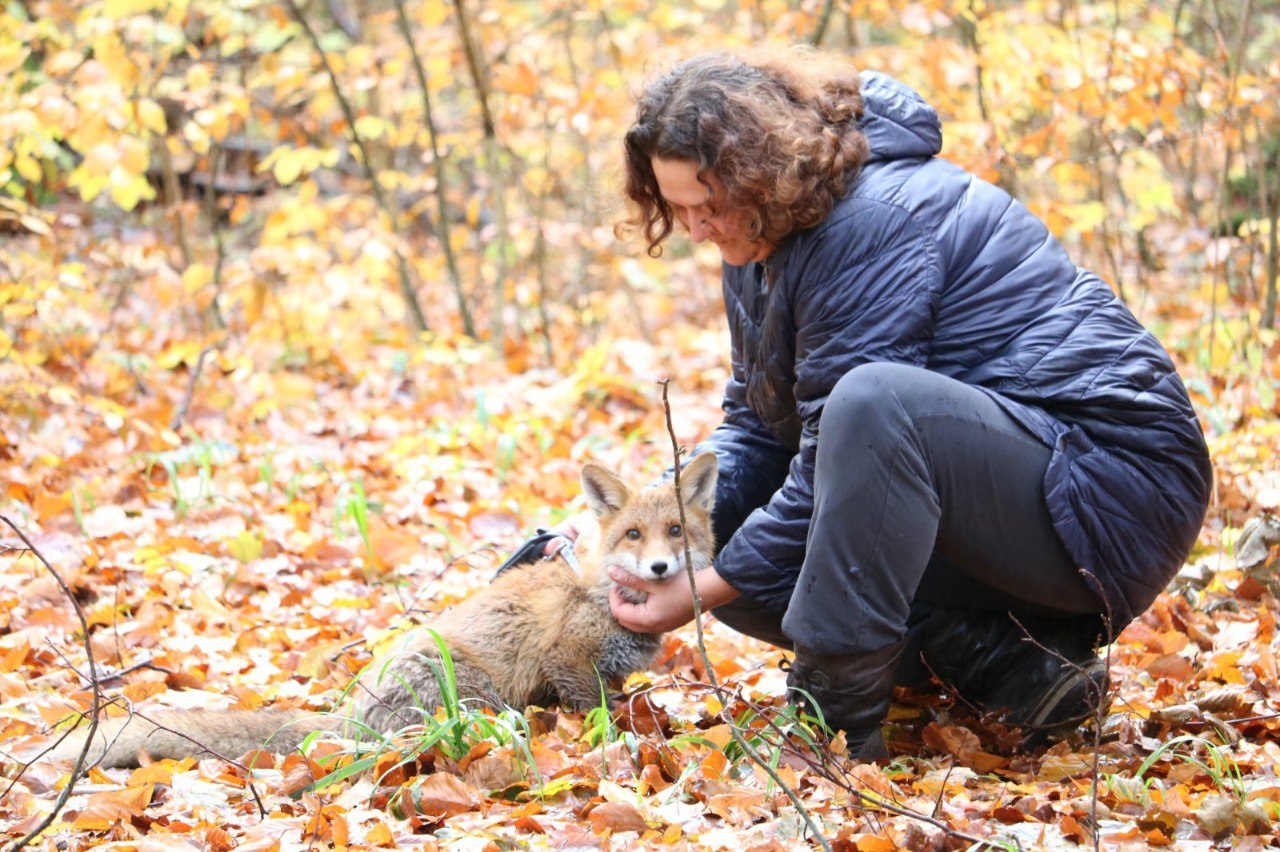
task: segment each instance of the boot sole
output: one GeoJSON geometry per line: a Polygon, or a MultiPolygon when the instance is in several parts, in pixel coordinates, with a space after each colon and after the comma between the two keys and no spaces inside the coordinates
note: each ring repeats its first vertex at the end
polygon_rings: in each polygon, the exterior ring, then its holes
{"type": "Polygon", "coordinates": [[[1026,728],[1048,730],[1077,726],[1087,720],[1095,717],[1102,708],[1109,689],[1109,677],[1105,664],[1099,659],[1078,669],[1069,669],[1062,674],[1016,724],[1026,728]]]}

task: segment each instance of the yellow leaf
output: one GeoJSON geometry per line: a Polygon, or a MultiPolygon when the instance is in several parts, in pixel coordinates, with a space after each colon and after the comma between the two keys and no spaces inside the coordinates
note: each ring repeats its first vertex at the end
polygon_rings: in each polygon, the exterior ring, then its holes
{"type": "Polygon", "coordinates": [[[228,97],[225,103],[227,110],[228,117],[233,116],[243,118],[248,118],[251,112],[252,102],[248,96],[242,94],[228,97]]]}
{"type": "Polygon", "coordinates": [[[102,418],[103,423],[110,431],[118,431],[123,425],[128,413],[126,408],[113,400],[101,397],[93,397],[88,400],[90,408],[98,413],[102,418]]]}
{"type": "Polygon", "coordinates": [[[227,117],[218,109],[207,107],[196,111],[193,115],[193,123],[205,128],[211,138],[216,139],[221,139],[225,137],[228,128],[227,117]]]}
{"type": "Polygon", "coordinates": [[[452,77],[452,59],[447,51],[436,51],[424,58],[424,64],[432,91],[434,92],[442,89],[448,85],[452,77]]]}
{"type": "Polygon", "coordinates": [[[1100,201],[1090,201],[1078,204],[1063,205],[1061,209],[1066,215],[1073,229],[1081,233],[1086,233],[1094,231],[1107,219],[1108,215],[1106,208],[1100,201]]]}
{"type": "Polygon", "coordinates": [[[51,403],[55,405],[72,405],[76,404],[78,400],[78,396],[72,388],[63,384],[59,384],[52,388],[48,392],[48,397],[51,403]]]}
{"type": "Polygon", "coordinates": [[[449,7],[441,0],[428,0],[422,3],[420,9],[420,20],[423,25],[430,28],[439,26],[449,19],[449,7]]]}
{"type": "Polygon", "coordinates": [[[391,847],[396,846],[392,833],[385,823],[379,822],[366,832],[365,841],[372,846],[391,847]]]}
{"type": "Polygon", "coordinates": [[[195,63],[188,68],[186,78],[186,88],[191,91],[200,91],[208,88],[212,82],[212,71],[209,65],[202,63],[195,63]]]}
{"type": "Polygon", "coordinates": [[[197,362],[201,347],[201,343],[194,341],[179,341],[169,346],[157,357],[156,362],[161,369],[173,369],[182,364],[193,366],[197,362]]]}
{"type": "Polygon", "coordinates": [[[17,158],[15,164],[15,168],[19,175],[27,181],[31,183],[35,183],[40,181],[42,177],[42,170],[39,162],[31,156],[24,155],[17,158]]]}
{"type": "Polygon", "coordinates": [[[526,188],[532,193],[536,195],[546,195],[552,190],[552,182],[546,170],[539,167],[532,167],[525,170],[523,177],[523,182],[526,188]]]}
{"type": "Polygon", "coordinates": [[[148,147],[142,140],[131,137],[126,137],[121,140],[120,162],[125,169],[135,175],[141,175],[146,172],[150,162],[150,157],[148,147]]]}
{"type": "Polygon", "coordinates": [[[71,187],[77,189],[82,199],[88,201],[95,199],[108,185],[108,179],[106,175],[101,173],[94,173],[83,165],[72,171],[69,177],[68,182],[71,187]]]}
{"type": "Polygon", "coordinates": [[[104,11],[107,17],[116,20],[120,20],[149,12],[155,9],[157,4],[151,0],[107,0],[104,7],[104,11]]]}
{"type": "Polygon", "coordinates": [[[206,263],[192,263],[183,273],[182,277],[184,292],[189,296],[193,295],[205,287],[212,281],[213,275],[212,268],[206,263]]]}
{"type": "Polygon", "coordinates": [[[382,119],[375,116],[368,115],[359,117],[356,121],[355,126],[356,133],[363,139],[375,139],[379,138],[385,134],[387,127],[386,122],[382,119]]]}
{"type": "Polygon", "coordinates": [[[279,405],[277,400],[271,397],[267,397],[256,401],[252,404],[250,412],[252,418],[256,420],[261,420],[273,412],[279,410],[279,405]]]}
{"type": "Polygon", "coordinates": [[[157,134],[164,134],[168,128],[163,109],[152,99],[142,99],[137,104],[137,121],[140,126],[157,134]]]}
{"type": "Polygon", "coordinates": [[[1173,186],[1159,157],[1152,151],[1137,149],[1126,158],[1127,167],[1121,172],[1120,181],[1128,198],[1134,203],[1128,218],[1135,230],[1152,224],[1162,215],[1173,212],[1176,208],[1173,186]]]}
{"type": "MultiPolygon", "coordinates": [[[[41,125],[47,128],[73,126],[78,117],[75,108],[65,99],[58,97],[46,97],[35,108],[35,113],[41,125]]],[[[31,154],[39,153],[33,144],[30,148],[31,154]]]]}
{"type": "Polygon", "coordinates": [[[1215,654],[1203,674],[1206,679],[1214,679],[1224,683],[1233,684],[1243,684],[1245,680],[1238,664],[1241,655],[1239,651],[1226,651],[1215,654]]]}
{"type": "Polygon", "coordinates": [[[127,89],[133,88],[138,82],[138,69],[118,35],[114,31],[101,34],[93,40],[94,59],[105,67],[115,82],[127,89]]]}
{"type": "Polygon", "coordinates": [[[27,56],[29,51],[26,45],[17,40],[0,43],[0,77],[4,77],[21,67],[27,56]]]}
{"type": "Polygon", "coordinates": [[[305,163],[302,152],[296,150],[286,151],[281,152],[276,158],[272,170],[276,179],[281,185],[286,186],[297,180],[301,174],[305,163]]]}
{"type": "Polygon", "coordinates": [[[373,654],[381,654],[393,647],[393,642],[398,639],[403,641],[405,634],[411,630],[413,625],[406,623],[400,623],[384,630],[376,630],[366,633],[366,646],[373,654]]]}
{"type": "Polygon", "coordinates": [[[247,530],[227,542],[228,551],[234,558],[243,563],[248,563],[256,560],[261,557],[264,546],[262,539],[255,533],[247,530]]]}
{"type": "Polygon", "coordinates": [[[194,611],[221,620],[226,619],[232,615],[232,611],[227,608],[220,602],[202,589],[196,589],[186,600],[187,605],[194,611]]]}
{"type": "Polygon", "coordinates": [[[154,190],[143,175],[137,174],[129,175],[122,169],[117,168],[113,170],[108,180],[109,186],[109,193],[113,201],[123,210],[128,211],[133,209],[143,199],[152,199],[156,196],[154,190]]]}
{"type": "Polygon", "coordinates": [[[327,675],[331,668],[330,660],[342,651],[342,643],[323,643],[309,649],[298,662],[297,672],[300,676],[318,679],[327,675]]]}

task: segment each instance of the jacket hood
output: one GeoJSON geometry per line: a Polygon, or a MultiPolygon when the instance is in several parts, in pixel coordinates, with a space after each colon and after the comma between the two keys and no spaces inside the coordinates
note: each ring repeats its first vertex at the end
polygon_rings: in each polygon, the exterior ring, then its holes
{"type": "Polygon", "coordinates": [[[870,161],[936,156],[941,150],[942,142],[941,122],[935,110],[913,89],[888,76],[878,72],[862,72],[861,77],[865,111],[861,127],[868,140],[871,150],[870,161]]]}

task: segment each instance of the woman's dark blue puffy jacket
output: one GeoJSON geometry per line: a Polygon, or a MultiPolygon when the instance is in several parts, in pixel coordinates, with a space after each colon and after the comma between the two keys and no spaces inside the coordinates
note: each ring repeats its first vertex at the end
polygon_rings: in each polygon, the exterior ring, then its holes
{"type": "Polygon", "coordinates": [[[733,374],[725,395],[725,421],[699,449],[716,451],[721,469],[715,523],[724,543],[716,562],[718,572],[743,595],[777,611],[785,610],[800,571],[810,516],[818,420],[828,394],[844,373],[865,362],[894,362],[920,366],[988,391],[1008,412],[1054,451],[1044,481],[1045,498],[1058,532],[1077,562],[1097,579],[1117,630],[1146,608],[1185,559],[1199,532],[1212,483],[1204,436],[1169,356],[1100,278],[1076,267],[1039,219],[1001,190],[936,156],[942,147],[939,117],[914,91],[883,75],[865,74],[863,128],[873,152],[853,187],[823,223],[790,239],[761,264],[724,268],[723,287],[733,347],[733,374]]]}

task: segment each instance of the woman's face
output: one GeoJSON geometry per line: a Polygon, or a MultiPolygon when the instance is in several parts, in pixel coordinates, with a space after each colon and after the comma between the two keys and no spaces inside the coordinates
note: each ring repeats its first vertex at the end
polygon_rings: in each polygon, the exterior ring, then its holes
{"type": "Polygon", "coordinates": [[[718,247],[726,263],[737,266],[766,259],[773,247],[759,240],[746,240],[746,215],[742,210],[724,209],[725,189],[714,175],[707,173],[705,183],[698,180],[698,166],[690,161],[653,157],[650,162],[662,196],[694,242],[710,240],[718,247]]]}

